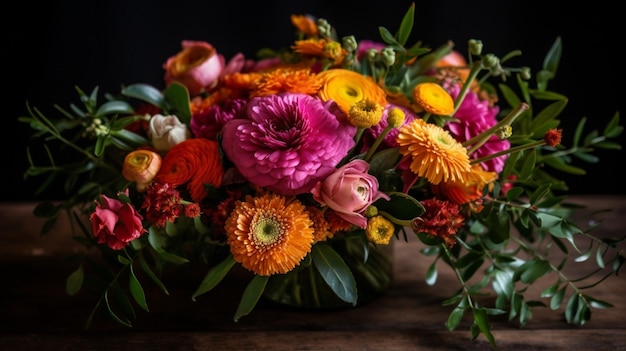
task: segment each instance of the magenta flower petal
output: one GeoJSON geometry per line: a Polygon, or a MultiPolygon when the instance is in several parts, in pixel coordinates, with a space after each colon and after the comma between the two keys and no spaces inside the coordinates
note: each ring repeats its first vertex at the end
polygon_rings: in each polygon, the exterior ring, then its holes
{"type": "Polygon", "coordinates": [[[230,120],[224,125],[222,146],[226,155],[235,165],[238,171],[252,183],[282,195],[294,195],[308,192],[316,183],[334,171],[338,163],[354,145],[355,127],[330,112],[320,100],[309,95],[288,93],[253,98],[249,103],[244,117],[230,120]]]}

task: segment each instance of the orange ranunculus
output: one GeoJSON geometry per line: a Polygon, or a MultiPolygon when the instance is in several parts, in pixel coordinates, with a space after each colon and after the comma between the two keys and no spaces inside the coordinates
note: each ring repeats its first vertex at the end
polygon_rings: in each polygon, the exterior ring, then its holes
{"type": "Polygon", "coordinates": [[[191,197],[194,202],[199,202],[208,195],[204,185],[212,185],[219,187],[221,184],[224,171],[217,142],[212,140],[198,138],[193,139],[188,139],[176,145],[169,150],[163,159],[162,165],[160,170],[154,179],[161,183],[167,183],[177,186],[185,184],[191,197]]]}
{"type": "Polygon", "coordinates": [[[385,92],[372,78],[347,69],[332,69],[320,73],[318,76],[322,79],[323,83],[322,87],[318,93],[318,95],[323,101],[334,100],[343,113],[348,114],[352,105],[362,100],[367,99],[382,106],[386,106],[387,102],[385,92]]]}
{"type": "Polygon", "coordinates": [[[139,192],[143,192],[152,181],[160,169],[162,162],[161,156],[157,153],[148,149],[138,149],[127,154],[125,158],[122,170],[122,173],[125,179],[132,182],[136,182],[136,187],[139,192]]]}

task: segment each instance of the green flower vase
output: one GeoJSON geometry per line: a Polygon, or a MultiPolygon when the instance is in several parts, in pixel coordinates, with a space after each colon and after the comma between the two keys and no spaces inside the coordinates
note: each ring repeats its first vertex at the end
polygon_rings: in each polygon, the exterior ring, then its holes
{"type": "MultiPolygon", "coordinates": [[[[333,249],[349,269],[356,284],[356,305],[362,305],[372,301],[384,294],[391,285],[393,276],[393,239],[389,245],[369,245],[367,249],[361,236],[352,236],[323,243],[333,249]]],[[[309,260],[285,275],[272,276],[268,282],[263,294],[264,298],[274,303],[290,307],[305,309],[339,309],[356,306],[352,302],[348,302],[340,298],[326,282],[313,262],[309,260]]]]}

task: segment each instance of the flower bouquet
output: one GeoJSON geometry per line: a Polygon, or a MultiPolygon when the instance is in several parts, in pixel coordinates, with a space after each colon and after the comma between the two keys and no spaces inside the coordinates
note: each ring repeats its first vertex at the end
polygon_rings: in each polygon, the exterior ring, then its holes
{"type": "Polygon", "coordinates": [[[454,331],[464,314],[473,315],[472,337],[482,334],[496,347],[487,317],[504,314],[524,325],[530,318],[532,308],[547,304],[524,297],[528,286],[550,273],[559,279],[542,293],[554,310],[566,301],[566,322],[582,324],[591,318],[590,309],[612,306],[585,293],[546,252],[551,247],[577,251],[584,259],[595,253],[599,268],[613,266],[609,275],[617,273],[625,259],[614,240],[596,238],[567,219],[577,206],[565,202],[567,187],[553,172],[585,173],[571,164],[572,156],[594,163],[594,148],[620,149],[613,141],[622,131],[617,112],[602,131],[585,134],[585,120],[581,118],[570,147],[562,146],[559,116],[568,98],[547,88],[561,56],[561,41],[557,37],[534,81],[529,68],[508,66],[521,52],[513,51],[503,57],[483,53],[483,42],[469,39],[467,56],[455,51],[452,41],[433,49],[417,44],[406,45],[414,23],[414,4],[408,9],[395,33],[380,27],[380,41],[358,40],[353,36],[339,37],[329,22],[303,14],[290,17],[299,35],[287,50],[263,49],[254,60],[239,54],[227,60],[207,41],[183,41],[181,50],[164,61],[164,89],[143,84],[124,86],[118,94],[105,94],[103,102],[97,87],[89,93],[77,88],[81,106],[57,107],[58,116],[52,119],[33,107],[20,120],[31,125],[43,145],[47,159],[36,164],[30,150],[28,176],[47,175],[41,190],[62,179],[68,197],[60,203],[46,202],[36,206],[35,215],[48,218],[42,231],[47,232],[63,212],[71,219],[74,238],[86,249],[67,281],[67,292],[72,296],[84,287],[94,289],[101,297],[88,320],[90,324],[97,309],[104,309],[115,321],[131,327],[135,305],[148,311],[142,280],[149,279],[167,293],[163,272],[187,264],[199,265],[206,272],[192,298],[207,294],[237,266],[252,274],[234,316],[235,321],[252,312],[260,298],[307,308],[351,307],[381,295],[392,283],[392,243],[415,237],[424,243],[422,264],[429,266],[426,283],[436,285],[437,261],[443,261],[458,277],[459,291],[443,303],[453,308],[445,326],[454,331]],[[588,248],[577,248],[575,238],[581,235],[594,239],[588,248]],[[480,298],[487,292],[494,294],[492,305],[482,305],[480,298]]]}

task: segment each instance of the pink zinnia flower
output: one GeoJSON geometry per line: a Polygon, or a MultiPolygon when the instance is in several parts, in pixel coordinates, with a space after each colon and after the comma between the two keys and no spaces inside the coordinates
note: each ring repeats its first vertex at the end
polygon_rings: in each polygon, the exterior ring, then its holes
{"type": "MultiPolygon", "coordinates": [[[[469,91],[454,116],[460,122],[452,121],[445,126],[458,141],[463,142],[468,140],[486,130],[490,128],[497,123],[496,117],[499,111],[498,106],[490,107],[488,101],[479,99],[476,93],[469,91]]],[[[472,155],[473,158],[478,158],[490,155],[510,148],[510,142],[505,139],[503,140],[493,134],[489,140],[475,151],[472,155]]],[[[504,155],[481,163],[486,171],[501,173],[508,156],[504,155]]],[[[456,84],[452,84],[447,88],[453,98],[457,97],[460,91],[460,87],[456,84]]]]}
{"type": "Polygon", "coordinates": [[[252,183],[282,195],[294,195],[308,192],[315,184],[333,172],[340,161],[354,145],[353,138],[357,130],[343,118],[339,118],[328,109],[332,103],[324,104],[318,99],[304,94],[285,93],[277,95],[270,95],[251,99],[248,105],[246,118],[233,119],[224,124],[222,146],[226,154],[242,175],[252,183]]]}
{"type": "Polygon", "coordinates": [[[245,107],[246,101],[245,99],[235,99],[231,100],[227,100],[220,104],[212,105],[193,114],[190,123],[190,128],[195,138],[204,138],[212,140],[216,140],[216,136],[221,130],[223,126],[227,121],[232,119],[245,107]]]}

